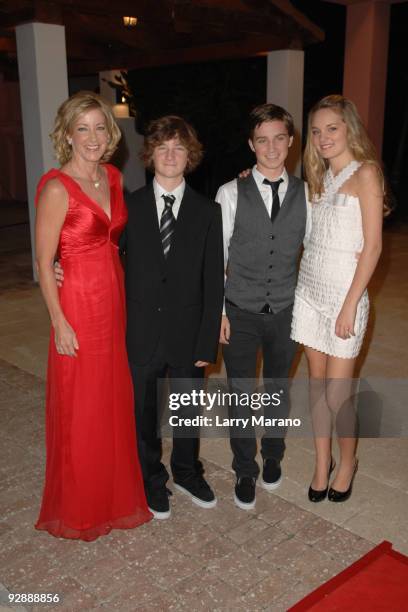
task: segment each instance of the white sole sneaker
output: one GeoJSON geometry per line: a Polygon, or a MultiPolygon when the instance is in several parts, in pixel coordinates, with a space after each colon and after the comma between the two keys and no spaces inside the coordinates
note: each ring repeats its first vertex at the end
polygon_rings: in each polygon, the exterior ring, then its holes
{"type": "Polygon", "coordinates": [[[270,491],[277,489],[280,485],[283,479],[282,474],[279,479],[276,482],[270,483],[265,482],[262,478],[260,480],[260,484],[265,490],[270,491]]]}
{"type": "Polygon", "coordinates": [[[160,520],[164,520],[169,518],[171,514],[171,510],[169,509],[168,511],[162,512],[157,511],[149,507],[148,508],[151,513],[152,513],[154,518],[160,520]]]}
{"type": "Polygon", "coordinates": [[[184,494],[190,497],[193,503],[202,508],[214,508],[217,504],[217,498],[211,501],[205,501],[191,494],[192,493],[185,488],[178,484],[174,483],[174,487],[184,494]]]}
{"type": "Polygon", "coordinates": [[[236,493],[234,493],[234,501],[238,508],[245,510],[250,510],[255,508],[255,500],[249,503],[243,502],[237,497],[236,493]]]}

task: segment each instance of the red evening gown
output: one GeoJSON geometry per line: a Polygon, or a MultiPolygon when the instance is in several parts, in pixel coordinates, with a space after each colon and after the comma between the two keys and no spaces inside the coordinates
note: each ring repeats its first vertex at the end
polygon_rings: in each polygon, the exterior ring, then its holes
{"type": "Polygon", "coordinates": [[[60,236],[58,255],[64,270],[64,283],[59,292],[60,303],[66,318],[76,333],[79,345],[76,358],[60,355],[56,351],[53,330],[50,338],[47,381],[46,418],[46,476],[41,511],[35,527],[56,536],[90,541],[114,528],[133,528],[149,520],[151,515],[147,507],[137,452],[133,402],[133,391],[125,345],[125,303],[123,273],[118,252],[118,240],[127,220],[127,211],[124,203],[119,172],[114,166],[105,165],[110,185],[111,221],[99,205],[87,196],[77,182],[59,170],[53,169],[42,177],[38,186],[37,198],[47,181],[56,178],[64,185],[69,197],[69,207],[60,236]]]}

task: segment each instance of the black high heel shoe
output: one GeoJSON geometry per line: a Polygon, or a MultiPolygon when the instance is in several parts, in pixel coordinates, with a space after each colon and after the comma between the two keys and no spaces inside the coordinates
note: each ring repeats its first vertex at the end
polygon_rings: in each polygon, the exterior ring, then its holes
{"type": "Polygon", "coordinates": [[[334,502],[343,502],[347,500],[351,496],[354,478],[356,474],[358,467],[358,461],[356,458],[355,465],[350,483],[349,488],[343,492],[335,490],[334,488],[330,487],[328,493],[328,497],[329,501],[334,502]]]}
{"type": "MultiPolygon", "coordinates": [[[[327,487],[323,490],[317,490],[313,489],[310,485],[308,492],[308,497],[309,501],[316,503],[324,500],[325,499],[328,492],[328,484],[327,487]]],[[[328,482],[330,477],[330,476],[335,467],[335,462],[331,456],[331,460],[330,467],[328,473],[328,482]]]]}

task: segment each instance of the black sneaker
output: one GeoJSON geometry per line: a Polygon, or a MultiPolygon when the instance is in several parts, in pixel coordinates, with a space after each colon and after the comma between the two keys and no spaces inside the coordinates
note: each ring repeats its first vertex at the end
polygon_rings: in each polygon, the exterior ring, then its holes
{"type": "Polygon", "coordinates": [[[171,513],[170,508],[169,501],[169,497],[170,491],[164,487],[157,490],[147,491],[146,495],[148,507],[155,519],[159,519],[160,520],[169,518],[171,513]]]}
{"type": "Polygon", "coordinates": [[[261,486],[265,489],[269,491],[273,490],[279,487],[281,483],[282,479],[282,472],[280,462],[272,458],[268,459],[264,459],[263,464],[263,469],[262,473],[261,486]]]}
{"type": "Polygon", "coordinates": [[[255,495],[256,479],[252,477],[247,477],[243,476],[238,478],[236,483],[235,488],[234,500],[236,505],[240,508],[245,510],[249,510],[255,508],[255,495]]]}
{"type": "Polygon", "coordinates": [[[212,490],[202,475],[196,475],[180,482],[174,481],[174,486],[183,493],[191,497],[192,502],[203,508],[212,508],[216,506],[217,500],[212,490]]]}

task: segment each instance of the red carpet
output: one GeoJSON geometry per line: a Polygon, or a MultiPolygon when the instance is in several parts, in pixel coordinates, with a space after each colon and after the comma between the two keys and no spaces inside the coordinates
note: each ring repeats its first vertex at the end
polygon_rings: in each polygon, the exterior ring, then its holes
{"type": "Polygon", "coordinates": [[[315,590],[294,606],[290,608],[290,612],[312,611],[321,612],[408,612],[408,557],[392,550],[392,544],[385,541],[336,576],[315,590]]]}

